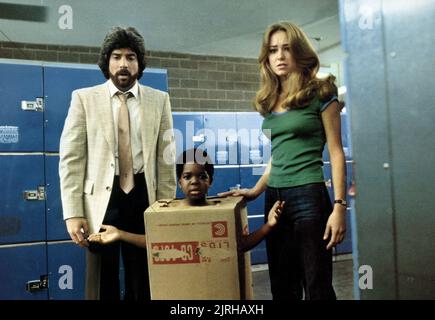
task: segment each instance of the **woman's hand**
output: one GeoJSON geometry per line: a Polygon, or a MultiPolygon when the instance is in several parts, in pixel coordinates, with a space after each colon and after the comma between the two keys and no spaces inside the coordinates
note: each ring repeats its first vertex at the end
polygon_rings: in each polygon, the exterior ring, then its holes
{"type": "Polygon", "coordinates": [[[331,238],[326,248],[328,250],[337,244],[341,243],[345,237],[346,227],[346,208],[342,207],[336,207],[340,205],[336,205],[333,211],[329,217],[326,226],[324,235],[323,240],[327,240],[331,234],[331,238]]]}
{"type": "Polygon", "coordinates": [[[110,225],[102,225],[101,227],[104,231],[97,233],[91,234],[88,238],[87,240],[91,242],[96,242],[102,244],[108,244],[117,241],[121,240],[121,231],[115,227],[110,225]]]}
{"type": "Polygon", "coordinates": [[[244,188],[246,189],[241,189],[228,191],[226,192],[218,193],[218,196],[222,197],[231,196],[242,196],[248,201],[256,199],[259,195],[254,189],[248,189],[244,188]]]}

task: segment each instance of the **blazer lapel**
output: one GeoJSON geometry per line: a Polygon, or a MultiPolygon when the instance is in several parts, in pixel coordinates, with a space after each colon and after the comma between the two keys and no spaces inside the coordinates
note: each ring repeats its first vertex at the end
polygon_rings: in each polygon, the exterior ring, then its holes
{"type": "Polygon", "coordinates": [[[107,85],[104,84],[96,88],[95,92],[95,106],[96,104],[98,118],[96,120],[100,125],[102,129],[105,138],[110,148],[111,152],[115,155],[115,137],[113,113],[111,104],[110,95],[107,85]]]}
{"type": "Polygon", "coordinates": [[[154,140],[156,135],[155,131],[157,118],[156,113],[155,102],[153,98],[153,95],[149,93],[146,87],[139,85],[140,91],[141,106],[142,110],[141,115],[141,124],[142,132],[141,134],[143,150],[144,162],[144,167],[147,167],[148,160],[150,153],[155,141],[154,140]]]}

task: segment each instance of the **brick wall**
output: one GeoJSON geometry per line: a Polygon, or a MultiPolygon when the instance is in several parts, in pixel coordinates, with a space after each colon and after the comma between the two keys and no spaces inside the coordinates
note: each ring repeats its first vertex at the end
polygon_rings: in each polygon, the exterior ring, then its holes
{"type": "MultiPolygon", "coordinates": [[[[259,85],[259,74],[256,59],[214,56],[208,56],[163,52],[147,51],[148,67],[167,69],[171,102],[173,111],[254,111],[252,102],[259,85]]],[[[0,42],[0,58],[35,60],[74,63],[96,64],[98,56],[99,48],[95,47],[49,45],[0,42]]]]}

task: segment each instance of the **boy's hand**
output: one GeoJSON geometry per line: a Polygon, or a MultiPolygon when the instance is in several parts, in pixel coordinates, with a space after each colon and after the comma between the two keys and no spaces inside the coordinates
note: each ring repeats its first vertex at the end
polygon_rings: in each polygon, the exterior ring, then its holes
{"type": "Polygon", "coordinates": [[[96,242],[102,244],[106,244],[121,240],[121,234],[120,230],[113,226],[109,225],[103,225],[102,224],[101,229],[105,231],[97,233],[95,233],[90,235],[87,240],[91,242],[96,242]]]}
{"type": "Polygon", "coordinates": [[[280,217],[284,207],[285,203],[285,201],[276,201],[272,208],[271,209],[268,215],[268,220],[267,222],[268,226],[273,227],[276,225],[280,217]]]}

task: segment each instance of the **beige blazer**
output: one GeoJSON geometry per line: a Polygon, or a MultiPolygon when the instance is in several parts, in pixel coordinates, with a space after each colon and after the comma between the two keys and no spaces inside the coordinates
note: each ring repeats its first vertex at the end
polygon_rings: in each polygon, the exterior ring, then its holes
{"type": "MultiPolygon", "coordinates": [[[[97,232],[102,224],[111,193],[115,171],[115,147],[114,124],[109,90],[107,83],[93,87],[76,90],[72,93],[71,103],[60,140],[60,154],[59,169],[61,196],[64,219],[75,217],[85,217],[88,222],[90,233],[97,232]]],[[[147,186],[149,203],[153,203],[158,199],[175,197],[176,186],[175,167],[175,144],[170,103],[168,94],[139,84],[140,99],[142,110],[141,116],[144,175],[147,186]]],[[[99,275],[88,272],[86,278],[92,277],[96,281],[91,287],[97,286],[99,282],[99,275]]],[[[88,268],[95,269],[95,264],[90,262],[88,254],[88,268]]]]}

